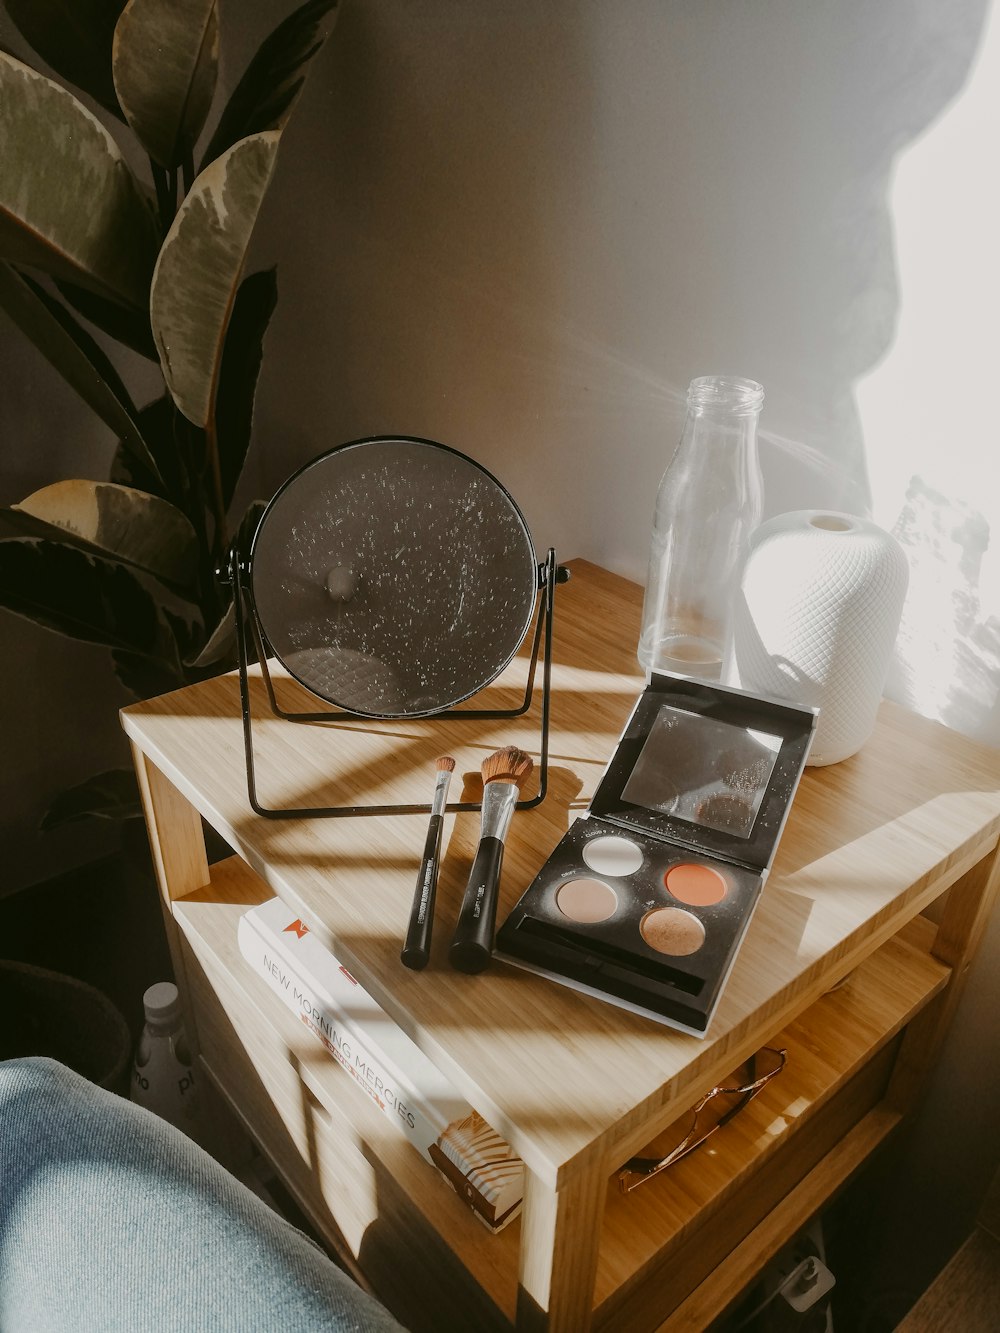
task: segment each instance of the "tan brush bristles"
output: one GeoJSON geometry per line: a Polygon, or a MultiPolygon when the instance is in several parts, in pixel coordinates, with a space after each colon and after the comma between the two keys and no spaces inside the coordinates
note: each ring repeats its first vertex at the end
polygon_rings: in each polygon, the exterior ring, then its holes
{"type": "Polygon", "coordinates": [[[494,781],[510,781],[520,786],[529,775],[533,767],[533,762],[530,756],[514,746],[507,746],[497,751],[484,760],[481,767],[484,784],[494,781]]]}
{"type": "Polygon", "coordinates": [[[453,772],[456,766],[456,761],[452,756],[444,755],[437,758],[436,763],[436,769],[439,771],[453,772]]]}

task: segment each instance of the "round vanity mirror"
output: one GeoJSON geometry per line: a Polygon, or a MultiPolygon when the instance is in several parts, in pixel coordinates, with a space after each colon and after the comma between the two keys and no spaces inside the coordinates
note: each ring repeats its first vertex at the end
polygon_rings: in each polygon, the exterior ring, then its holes
{"type": "Polygon", "coordinates": [[[267,646],[288,672],[317,696],[345,710],[372,718],[426,717],[466,700],[491,682],[513,658],[531,623],[538,587],[538,564],[524,518],[506,490],[491,474],[467,456],[436,442],[406,437],[382,437],[347,443],[313,460],[282,486],[265,509],[253,541],[250,560],[250,593],[267,646]]]}

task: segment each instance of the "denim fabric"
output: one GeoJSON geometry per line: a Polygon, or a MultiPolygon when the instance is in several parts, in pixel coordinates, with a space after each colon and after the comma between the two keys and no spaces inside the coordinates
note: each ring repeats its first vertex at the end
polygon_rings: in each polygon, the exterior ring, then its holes
{"type": "Polygon", "coordinates": [[[400,1333],[400,1325],[300,1232],[279,1217],[188,1138],[151,1113],[98,1088],[51,1059],[33,1058],[0,1062],[0,1330],[4,1333],[255,1333],[256,1329],[292,1333],[400,1333]]]}

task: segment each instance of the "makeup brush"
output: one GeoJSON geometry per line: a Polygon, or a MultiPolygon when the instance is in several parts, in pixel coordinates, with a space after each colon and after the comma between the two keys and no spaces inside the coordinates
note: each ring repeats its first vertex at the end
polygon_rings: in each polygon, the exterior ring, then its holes
{"type": "Polygon", "coordinates": [[[451,778],[457,762],[450,756],[441,756],[436,760],[437,776],[424,849],[415,889],[408,928],[400,960],[409,968],[420,971],[428,961],[431,938],[444,810],[451,778]]]}
{"type": "Polygon", "coordinates": [[[497,751],[481,763],[484,791],[481,812],[481,838],[463,900],[449,955],[450,963],[461,972],[478,973],[487,966],[492,955],[498,889],[505,837],[520,789],[533,767],[533,759],[516,747],[508,746],[497,751]]]}

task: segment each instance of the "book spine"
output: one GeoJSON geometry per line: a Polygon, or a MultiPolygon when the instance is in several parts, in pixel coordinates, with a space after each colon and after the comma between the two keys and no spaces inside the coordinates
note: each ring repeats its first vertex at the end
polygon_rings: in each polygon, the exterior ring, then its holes
{"type": "Polygon", "coordinates": [[[353,1033],[346,1031],[338,1016],[322,1005],[306,980],[243,918],[239,923],[238,940],[241,953],[253,969],[317,1038],[333,1058],[390,1120],[400,1128],[428,1160],[433,1161],[428,1150],[438,1137],[439,1128],[382,1064],[377,1054],[353,1033]]]}

